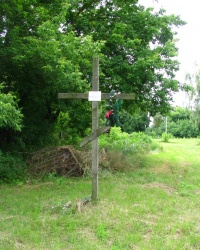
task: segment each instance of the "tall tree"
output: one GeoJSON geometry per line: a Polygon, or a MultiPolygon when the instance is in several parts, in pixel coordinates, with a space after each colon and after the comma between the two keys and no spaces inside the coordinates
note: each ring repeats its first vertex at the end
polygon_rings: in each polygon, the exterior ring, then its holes
{"type": "MultiPolygon", "coordinates": [[[[91,70],[91,60],[94,54],[100,50],[101,42],[93,42],[90,35],[75,37],[74,32],[62,33],[62,24],[65,20],[65,15],[70,5],[63,1],[41,1],[37,0],[21,1],[16,1],[3,1],[0,7],[1,11],[0,32],[0,82],[5,82],[6,87],[4,91],[11,91],[16,92],[20,100],[19,105],[24,108],[22,110],[24,117],[24,127],[22,131],[21,136],[26,145],[32,146],[33,145],[41,146],[47,143],[52,137],[52,133],[59,109],[62,104],[58,102],[57,95],[59,91],[73,91],[82,92],[89,89],[88,81],[86,77],[91,70]]],[[[71,103],[68,107],[68,112],[74,116],[73,121],[80,125],[81,114],[85,112],[86,106],[75,103],[71,103]]],[[[12,129],[9,136],[14,136],[12,129]]],[[[85,121],[89,120],[86,113],[85,121]]]]}
{"type": "Polygon", "coordinates": [[[200,67],[195,62],[194,68],[194,72],[190,74],[191,73],[187,73],[186,76],[186,82],[190,88],[190,91],[187,92],[189,97],[189,109],[190,107],[193,111],[194,110],[192,117],[193,120],[196,126],[200,133],[200,67]]]}
{"type": "Polygon", "coordinates": [[[178,27],[185,24],[180,18],[174,15],[167,16],[164,9],[157,12],[150,8],[146,9],[138,4],[138,0],[114,0],[96,1],[90,0],[79,2],[81,1],[74,0],[66,16],[66,32],[73,30],[77,36],[91,34],[95,41],[104,40],[105,44],[102,51],[105,56],[101,66],[102,70],[101,77],[102,88],[105,85],[119,85],[121,90],[123,91],[136,93],[136,97],[135,105],[146,111],[150,111],[153,116],[156,112],[165,113],[171,108],[169,103],[172,99],[173,92],[176,92],[180,87],[180,83],[174,79],[175,73],[178,69],[179,65],[178,61],[175,59],[177,55],[177,49],[175,45],[175,33],[172,27],[178,27]]]}
{"type": "MultiPolygon", "coordinates": [[[[4,82],[6,87],[5,92],[12,91],[16,94],[24,116],[24,127],[20,136],[24,144],[30,146],[34,145],[41,146],[46,144],[48,140],[52,138],[52,131],[60,109],[67,112],[70,118],[68,123],[74,134],[83,135],[85,130],[90,124],[88,113],[89,105],[85,102],[72,101],[63,103],[57,100],[57,93],[63,91],[84,92],[90,88],[91,76],[91,61],[93,56],[97,54],[101,57],[101,70],[100,74],[101,90],[108,90],[107,86],[119,85],[120,91],[136,93],[136,99],[133,105],[126,108],[132,114],[135,106],[154,115],[156,112],[165,113],[170,109],[169,102],[172,98],[173,92],[179,89],[180,83],[174,79],[175,73],[178,69],[178,63],[175,59],[177,52],[175,44],[175,34],[172,29],[174,26],[179,27],[185,23],[175,15],[166,16],[164,9],[157,12],[139,5],[137,0],[107,0],[103,1],[97,0],[35,0],[19,1],[11,0],[7,1],[1,0],[0,11],[0,82],[4,82]]],[[[9,135],[14,136],[12,130],[9,135]]]]}

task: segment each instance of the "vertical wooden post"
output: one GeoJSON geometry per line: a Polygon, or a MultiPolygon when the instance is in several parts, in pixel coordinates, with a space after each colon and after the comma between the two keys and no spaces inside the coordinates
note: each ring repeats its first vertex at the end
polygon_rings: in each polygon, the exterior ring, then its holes
{"type": "MultiPolygon", "coordinates": [[[[98,140],[98,136],[108,129],[108,126],[104,125],[102,128],[98,129],[99,120],[99,116],[98,103],[99,98],[93,98],[92,105],[92,133],[88,136],[81,142],[80,146],[83,146],[92,141],[92,201],[97,203],[98,199],[98,172],[99,160],[98,153],[99,155],[98,140]]],[[[97,57],[93,58],[92,73],[92,91],[99,91],[99,59],[100,58],[97,57]]],[[[88,93],[59,93],[57,98],[64,99],[88,99],[90,102],[89,98],[88,93]]],[[[131,100],[135,99],[135,95],[133,94],[119,94],[114,97],[114,99],[118,98],[122,99],[131,100]]],[[[101,98],[101,99],[105,100],[109,100],[110,98],[110,94],[108,93],[102,93],[101,98]]]]}
{"type": "MultiPolygon", "coordinates": [[[[92,141],[92,200],[93,202],[97,202],[98,196],[98,167],[99,163],[98,150],[99,152],[98,145],[98,137],[92,141]]],[[[99,58],[95,57],[93,59],[92,82],[92,91],[99,91],[99,58]]],[[[98,101],[93,101],[92,104],[92,132],[95,132],[98,128],[99,120],[98,101]]]]}
{"type": "Polygon", "coordinates": [[[168,117],[166,115],[165,122],[165,132],[167,135],[168,131],[168,117]]]}

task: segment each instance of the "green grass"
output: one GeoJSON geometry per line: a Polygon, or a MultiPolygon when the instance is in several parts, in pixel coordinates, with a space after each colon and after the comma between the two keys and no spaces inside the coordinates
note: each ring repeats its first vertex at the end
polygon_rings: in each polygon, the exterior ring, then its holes
{"type": "Polygon", "coordinates": [[[169,143],[158,142],[163,146],[163,151],[150,154],[145,158],[142,167],[129,172],[112,174],[108,172],[101,172],[99,178],[99,205],[88,204],[82,207],[80,214],[75,207],[76,199],[83,199],[91,194],[91,178],[72,178],[68,179],[51,177],[44,182],[31,182],[24,185],[0,185],[0,250],[20,249],[42,249],[46,250],[67,249],[77,250],[81,249],[92,250],[123,250],[127,249],[156,250],[187,250],[200,250],[200,145],[198,140],[192,139],[171,139],[169,143]],[[63,205],[72,200],[73,208],[63,209],[63,205]]]}

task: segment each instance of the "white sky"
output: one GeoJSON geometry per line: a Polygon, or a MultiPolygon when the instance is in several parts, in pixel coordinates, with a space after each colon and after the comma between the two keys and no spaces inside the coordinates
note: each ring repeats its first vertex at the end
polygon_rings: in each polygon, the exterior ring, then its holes
{"type": "MultiPolygon", "coordinates": [[[[182,20],[186,21],[188,23],[177,30],[178,32],[177,38],[179,39],[177,46],[179,49],[179,54],[178,59],[180,63],[180,69],[177,73],[177,79],[182,82],[184,81],[186,73],[192,73],[194,68],[194,63],[197,62],[200,66],[200,6],[200,0],[156,0],[158,1],[152,0],[139,0],[140,4],[146,7],[153,7],[156,9],[160,9],[160,7],[165,8],[168,14],[175,14],[180,16],[182,20]]],[[[179,96],[179,103],[176,97],[177,105],[182,105],[184,96],[179,96]]]]}

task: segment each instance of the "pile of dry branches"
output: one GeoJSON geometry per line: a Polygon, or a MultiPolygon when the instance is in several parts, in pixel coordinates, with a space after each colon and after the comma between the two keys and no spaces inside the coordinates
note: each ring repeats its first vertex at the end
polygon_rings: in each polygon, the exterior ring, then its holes
{"type": "Polygon", "coordinates": [[[91,155],[89,153],[78,151],[72,147],[70,146],[62,146],[58,147],[55,147],[47,148],[40,150],[33,154],[31,158],[27,161],[28,165],[29,165],[31,174],[35,175],[42,174],[56,173],[57,175],[61,175],[67,177],[73,176],[75,177],[79,177],[84,175],[89,168],[91,155]]]}

